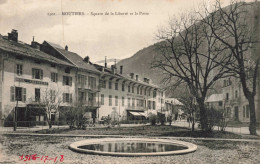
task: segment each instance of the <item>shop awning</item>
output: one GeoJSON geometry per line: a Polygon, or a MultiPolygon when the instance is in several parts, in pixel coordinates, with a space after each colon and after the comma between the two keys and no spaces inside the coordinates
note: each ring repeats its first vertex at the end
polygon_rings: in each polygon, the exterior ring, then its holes
{"type": "Polygon", "coordinates": [[[131,114],[135,116],[144,116],[140,114],[141,113],[135,112],[128,112],[131,114]]]}
{"type": "Polygon", "coordinates": [[[139,114],[145,117],[147,117],[147,114],[143,112],[139,112],[139,114]]]}

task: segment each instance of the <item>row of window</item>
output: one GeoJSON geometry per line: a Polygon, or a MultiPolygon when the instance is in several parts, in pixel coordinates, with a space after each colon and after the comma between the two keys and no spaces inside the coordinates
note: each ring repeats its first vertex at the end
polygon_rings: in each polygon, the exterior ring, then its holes
{"type": "MultiPolygon", "coordinates": [[[[39,69],[32,68],[32,78],[34,79],[38,79],[42,80],[43,78],[43,70],[39,69]]],[[[68,76],[63,76],[63,85],[73,86],[72,85],[72,77],[68,76]]],[[[23,73],[23,65],[19,64],[18,63],[16,67],[17,69],[17,75],[22,75],[23,73]]],[[[58,82],[58,74],[53,72],[51,72],[51,81],[54,82],[58,82]]],[[[64,71],[68,73],[70,71],[64,71]]]]}
{"type": "MultiPolygon", "coordinates": [[[[142,94],[146,95],[148,92],[148,96],[152,95],[151,94],[150,90],[148,91],[145,89],[144,91],[142,87],[137,87],[136,92],[137,90],[137,94],[143,95],[142,94]]],[[[132,84],[132,88],[129,84],[128,87],[128,92],[131,93],[129,92],[135,93],[135,88],[132,84]]],[[[100,83],[102,88],[106,88],[107,87],[106,84],[106,80],[102,80],[100,83]]],[[[112,89],[112,81],[109,81],[108,84],[108,89],[112,89]]],[[[115,82],[115,90],[119,90],[119,86],[118,82],[115,82]]],[[[125,91],[125,85],[126,84],[122,83],[121,88],[122,91],[125,91]]],[[[153,93],[153,97],[156,97],[157,93],[155,90],[153,93]]],[[[163,96],[163,92],[161,92],[162,97],[163,96]]]]}
{"type": "MultiPolygon", "coordinates": [[[[11,101],[21,101],[25,102],[26,100],[26,88],[18,87],[11,86],[11,101]]],[[[44,94],[46,100],[44,101],[48,101],[55,102],[56,98],[56,94],[57,95],[55,90],[50,90],[49,93],[44,94]]],[[[70,93],[63,93],[63,102],[66,103],[72,103],[72,94],[70,93]]],[[[37,102],[41,100],[41,92],[40,88],[35,88],[35,94],[34,101],[37,102]]]]}
{"type": "MultiPolygon", "coordinates": [[[[146,109],[146,100],[141,99],[130,98],[128,98],[128,107],[135,107],[136,104],[136,107],[145,107],[146,109]],[[132,105],[131,103],[131,99],[132,99],[132,105]]],[[[155,101],[148,101],[148,109],[155,109],[155,101]]],[[[113,104],[112,102],[114,101],[111,99],[113,99],[112,95],[109,95],[109,106],[112,106],[113,104]]],[[[104,94],[101,94],[101,105],[105,105],[104,98],[104,94]]],[[[121,102],[121,104],[119,105],[124,106],[125,104],[125,97],[122,97],[121,102]]],[[[118,96],[113,97],[115,98],[115,105],[113,106],[118,106],[118,96]]]]}
{"type": "MultiPolygon", "coordinates": [[[[33,78],[38,79],[42,79],[43,75],[43,71],[40,69],[38,69],[32,68],[32,74],[33,78]]],[[[23,65],[21,64],[17,64],[16,67],[16,74],[18,75],[22,75],[23,73],[23,65]]],[[[65,73],[70,73],[70,68],[66,68],[65,71],[65,73]]]]}

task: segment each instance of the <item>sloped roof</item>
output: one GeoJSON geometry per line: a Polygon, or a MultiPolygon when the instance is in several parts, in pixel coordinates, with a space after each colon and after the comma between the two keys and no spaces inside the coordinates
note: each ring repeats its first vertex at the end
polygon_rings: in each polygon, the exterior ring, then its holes
{"type": "Polygon", "coordinates": [[[214,102],[223,101],[223,94],[213,94],[207,98],[205,102],[214,102]]]}
{"type": "Polygon", "coordinates": [[[62,55],[66,58],[73,64],[77,67],[82,69],[86,69],[94,72],[99,72],[94,66],[83,61],[83,58],[76,53],[72,52],[69,51],[64,49],[60,46],[56,44],[46,41],[44,42],[46,42],[62,55]]]}
{"type": "MultiPolygon", "coordinates": [[[[48,41],[48,44],[52,45],[50,46],[57,48],[62,49],[64,48],[59,45],[48,41]]],[[[47,41],[46,40],[46,42],[47,42],[47,41]]]]}
{"type": "Polygon", "coordinates": [[[167,98],[166,97],[165,102],[170,103],[174,105],[183,105],[178,99],[174,98],[167,98]]]}
{"type": "Polygon", "coordinates": [[[19,42],[12,41],[7,39],[7,37],[0,35],[0,49],[7,52],[11,53],[15,55],[18,54],[23,56],[32,58],[40,60],[47,61],[51,63],[59,64],[69,66],[73,66],[73,65],[67,62],[54,57],[43,52],[37,49],[33,48],[29,45],[25,43],[18,41],[19,42]]]}

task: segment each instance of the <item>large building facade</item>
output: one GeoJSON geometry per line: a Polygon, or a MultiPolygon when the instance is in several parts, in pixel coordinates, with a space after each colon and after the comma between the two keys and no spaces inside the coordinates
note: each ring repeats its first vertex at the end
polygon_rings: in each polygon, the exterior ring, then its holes
{"type": "Polygon", "coordinates": [[[106,62],[104,66],[93,64],[89,61],[89,57],[83,58],[77,54],[68,50],[68,45],[64,48],[58,45],[45,41],[41,44],[34,41],[30,44],[23,43],[18,40],[18,33],[15,29],[6,36],[0,36],[0,116],[2,125],[7,122],[12,122],[16,112],[16,120],[21,122],[24,121],[46,121],[46,114],[39,109],[39,103],[45,98],[53,99],[54,95],[59,104],[59,108],[58,113],[54,110],[51,117],[53,121],[60,121],[62,112],[71,107],[79,107],[84,109],[85,115],[91,118],[96,122],[104,117],[110,116],[113,119],[121,120],[146,119],[149,114],[153,114],[164,113],[165,94],[159,87],[151,84],[149,78],[144,78],[140,80],[139,76],[133,73],[128,76],[122,74],[123,65],[118,70],[116,64],[108,69],[106,62]]]}
{"type": "MultiPolygon", "coordinates": [[[[1,90],[0,95],[0,112],[1,122],[6,121],[6,122],[11,121],[14,115],[15,107],[16,109],[17,121],[44,121],[45,114],[36,106],[41,99],[57,96],[56,101],[60,101],[59,104],[61,107],[70,105],[75,99],[75,78],[72,76],[75,74],[76,68],[71,64],[58,59],[40,51],[37,47],[33,47],[34,42],[30,45],[18,41],[18,34],[14,29],[7,37],[0,36],[0,72],[1,76],[0,81],[0,86],[1,90]]],[[[55,121],[56,113],[53,113],[52,117],[55,121]]]]}
{"type": "Polygon", "coordinates": [[[101,89],[100,98],[100,102],[99,117],[101,120],[103,116],[110,116],[114,120],[130,120],[143,119],[147,118],[151,114],[156,114],[163,112],[165,95],[163,91],[156,86],[151,84],[149,78],[143,78],[143,81],[139,79],[139,75],[132,73],[131,72],[129,76],[123,75],[123,66],[119,66],[119,71],[117,68],[116,64],[111,66],[112,67],[108,69],[105,62],[105,66],[95,65],[97,69],[101,71],[100,83],[101,89]]]}
{"type": "MultiPolygon", "coordinates": [[[[250,114],[249,103],[245,96],[244,95],[241,83],[239,79],[237,78],[225,78],[223,82],[223,87],[222,91],[223,95],[223,108],[224,106],[228,117],[232,120],[242,122],[250,122],[250,114]]],[[[259,77],[258,77],[256,89],[255,101],[255,105],[256,119],[258,123],[260,120],[260,105],[259,80],[260,82],[259,77]]],[[[249,81],[250,79],[250,75],[249,73],[247,77],[249,81]]]]}

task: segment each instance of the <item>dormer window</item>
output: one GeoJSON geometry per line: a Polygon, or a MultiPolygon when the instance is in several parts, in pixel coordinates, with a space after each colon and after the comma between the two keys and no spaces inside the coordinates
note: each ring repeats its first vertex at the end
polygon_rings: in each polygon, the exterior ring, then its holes
{"type": "Polygon", "coordinates": [[[42,63],[38,60],[33,61],[37,64],[41,64],[42,63]]]}
{"type": "Polygon", "coordinates": [[[19,60],[23,60],[23,57],[20,56],[16,56],[16,59],[19,60]]]}
{"type": "Polygon", "coordinates": [[[51,64],[51,67],[55,68],[56,66],[56,64],[51,64]]]}
{"type": "Polygon", "coordinates": [[[64,70],[66,71],[64,72],[69,74],[70,72],[70,68],[68,67],[64,70]]]}

